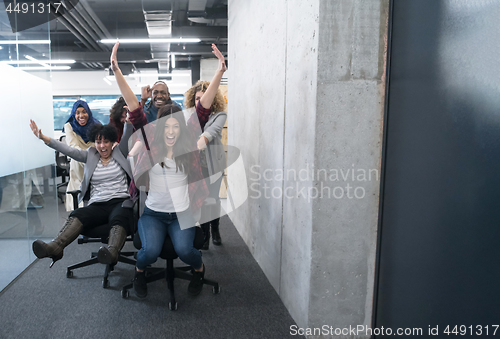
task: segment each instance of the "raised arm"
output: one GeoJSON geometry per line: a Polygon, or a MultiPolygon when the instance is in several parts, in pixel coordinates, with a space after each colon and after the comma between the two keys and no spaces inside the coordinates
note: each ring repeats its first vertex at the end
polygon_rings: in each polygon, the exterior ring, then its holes
{"type": "Polygon", "coordinates": [[[118,65],[117,58],[117,52],[119,45],[119,41],[113,47],[111,56],[110,60],[112,69],[115,75],[116,80],[119,87],[122,95],[125,100],[128,107],[130,111],[133,111],[139,107],[139,102],[137,98],[129,86],[124,77],[118,65]]]}
{"type": "Polygon", "coordinates": [[[69,146],[61,142],[44,135],[33,120],[30,120],[30,126],[35,136],[41,140],[48,146],[63,153],[64,154],[80,162],[86,162],[88,153],[86,150],[80,150],[69,146]]]}
{"type": "Polygon", "coordinates": [[[212,104],[219,87],[222,77],[224,73],[227,69],[225,62],[224,56],[222,54],[218,49],[215,44],[212,44],[212,49],[213,49],[212,53],[217,57],[219,61],[218,68],[216,71],[214,76],[211,81],[209,86],[203,95],[200,99],[200,102],[204,109],[209,109],[212,104]]]}
{"type": "Polygon", "coordinates": [[[50,141],[50,137],[46,136],[42,133],[41,129],[39,129],[35,122],[31,119],[30,120],[30,127],[35,136],[41,140],[47,145],[48,145],[50,141]]]}

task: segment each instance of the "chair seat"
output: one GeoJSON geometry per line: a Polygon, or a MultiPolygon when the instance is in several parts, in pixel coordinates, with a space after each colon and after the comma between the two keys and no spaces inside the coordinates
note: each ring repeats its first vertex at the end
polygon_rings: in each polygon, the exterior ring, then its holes
{"type": "MultiPolygon", "coordinates": [[[[170,237],[167,237],[164,242],[162,250],[159,256],[163,259],[174,259],[178,258],[178,256],[175,251],[174,248],[173,244],[170,237]]],[[[204,241],[204,236],[203,231],[200,227],[196,227],[195,239],[194,240],[193,247],[198,250],[202,248],[204,241]]]]}

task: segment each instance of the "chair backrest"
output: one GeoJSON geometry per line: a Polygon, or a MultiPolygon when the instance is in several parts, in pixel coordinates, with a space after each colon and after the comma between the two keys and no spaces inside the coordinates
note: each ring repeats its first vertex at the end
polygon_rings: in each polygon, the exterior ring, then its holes
{"type": "MultiPolygon", "coordinates": [[[[58,151],[55,151],[55,159],[57,171],[57,176],[69,176],[70,158],[58,151]]],[[[64,142],[65,142],[66,135],[65,137],[64,135],[60,137],[59,141],[64,142]]]]}

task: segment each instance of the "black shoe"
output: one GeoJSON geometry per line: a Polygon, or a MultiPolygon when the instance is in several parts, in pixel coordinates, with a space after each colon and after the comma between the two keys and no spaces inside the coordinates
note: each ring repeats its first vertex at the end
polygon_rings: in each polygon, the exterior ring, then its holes
{"type": "Polygon", "coordinates": [[[203,286],[203,280],[205,272],[205,268],[203,264],[203,271],[199,272],[192,270],[192,277],[188,287],[188,293],[193,296],[196,296],[200,294],[202,290],[203,286]]]}
{"type": "Polygon", "coordinates": [[[212,241],[214,245],[219,246],[222,244],[221,239],[221,238],[218,228],[217,230],[213,230],[212,228],[212,241]]]}
{"type": "Polygon", "coordinates": [[[133,287],[137,297],[141,298],[145,298],[147,295],[147,286],[145,274],[145,271],[141,272],[140,272],[136,270],[135,275],[133,281],[133,287]]]}

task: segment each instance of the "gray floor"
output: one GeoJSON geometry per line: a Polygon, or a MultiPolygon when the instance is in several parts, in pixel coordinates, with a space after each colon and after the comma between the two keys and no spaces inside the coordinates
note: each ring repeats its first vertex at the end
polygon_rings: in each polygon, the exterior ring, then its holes
{"type": "MultiPolygon", "coordinates": [[[[149,296],[141,301],[133,293],[129,299],[121,299],[120,288],[132,280],[133,268],[120,262],[110,277],[111,288],[105,289],[101,288],[101,277],[105,266],[100,264],[75,270],[73,279],[66,278],[66,266],[87,259],[91,251],[99,248],[99,244],[78,245],[75,241],[65,250],[63,259],[57,262],[53,268],[49,269],[50,259],[38,260],[0,294],[0,338],[167,338],[290,338],[290,326],[295,324],[276,293],[253,258],[228,217],[221,218],[221,231],[223,238],[223,247],[213,246],[202,254],[207,268],[206,277],[217,281],[221,284],[221,294],[213,295],[210,286],[205,286],[202,294],[194,298],[187,295],[187,281],[176,281],[176,295],[179,306],[177,311],[173,312],[168,309],[168,295],[166,282],[162,280],[149,284],[149,296]]],[[[164,266],[164,261],[160,260],[154,266],[164,266]]],[[[133,250],[131,244],[127,244],[125,250],[133,250]]]]}

